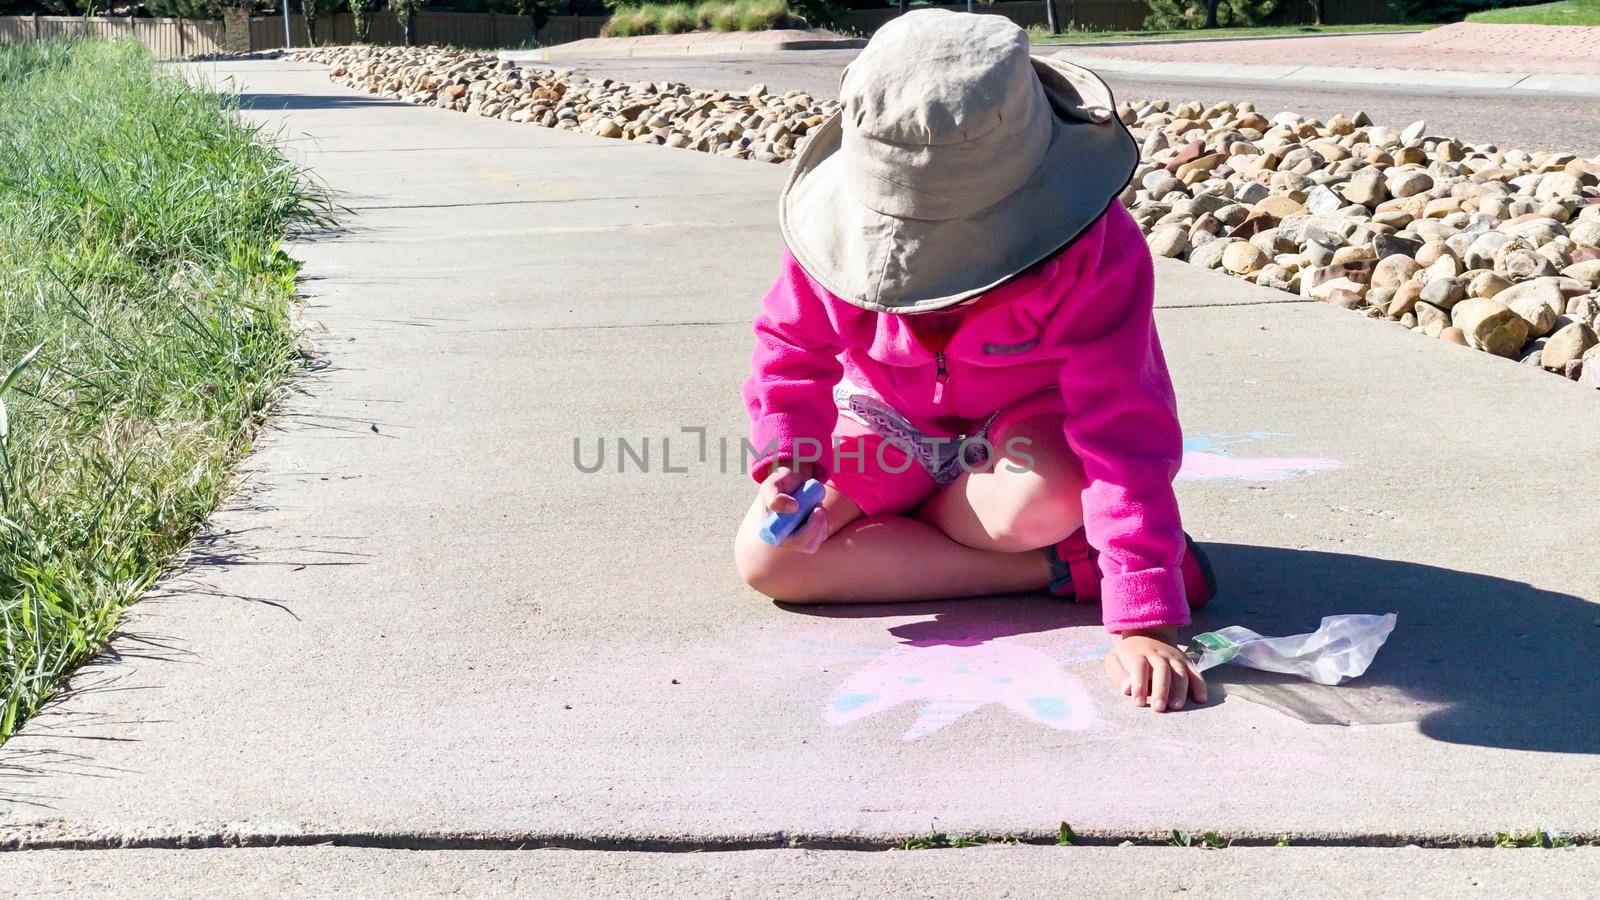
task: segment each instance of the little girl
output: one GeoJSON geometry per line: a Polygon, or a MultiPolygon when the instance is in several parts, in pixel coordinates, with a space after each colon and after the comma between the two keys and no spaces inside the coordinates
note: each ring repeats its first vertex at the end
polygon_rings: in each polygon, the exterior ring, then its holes
{"type": "Polygon", "coordinates": [[[788,254],[755,322],[754,370],[743,391],[760,457],[752,471],[761,488],[736,538],[736,562],[749,585],[776,600],[798,603],[903,601],[1039,590],[1101,604],[1105,626],[1121,637],[1105,665],[1122,692],[1158,712],[1206,701],[1205,683],[1175,644],[1176,629],[1215,592],[1208,564],[1183,532],[1171,483],[1182,456],[1174,396],[1153,323],[1153,272],[1146,242],[1116,198],[1138,163],[1134,141],[1114,115],[1109,89],[1090,72],[1053,58],[1031,58],[1025,32],[1002,17],[927,10],[902,16],[880,30],[843,75],[840,114],[816,131],[799,157],[779,205],[788,254]],[[775,548],[756,536],[769,512],[795,512],[794,492],[810,477],[826,483],[826,498],[800,531],[775,548]]]}

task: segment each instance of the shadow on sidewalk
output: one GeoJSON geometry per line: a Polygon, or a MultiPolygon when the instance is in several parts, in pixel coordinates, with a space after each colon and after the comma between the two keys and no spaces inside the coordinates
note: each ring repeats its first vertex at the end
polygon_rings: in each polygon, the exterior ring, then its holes
{"type": "Polygon", "coordinates": [[[375,96],[346,96],[341,94],[311,95],[243,92],[237,95],[239,106],[244,109],[253,109],[262,111],[287,110],[337,109],[379,106],[408,107],[412,105],[396,100],[375,96]]]}
{"type": "MultiPolygon", "coordinates": [[[[1232,698],[1259,703],[1309,723],[1338,725],[1416,722],[1423,735],[1448,743],[1547,752],[1600,753],[1600,703],[1593,702],[1590,687],[1600,629],[1600,607],[1575,596],[1538,589],[1520,582],[1432,566],[1340,554],[1245,545],[1206,543],[1223,591],[1184,634],[1239,624],[1270,636],[1312,632],[1323,615],[1396,612],[1397,628],[1364,676],[1337,688],[1227,665],[1208,674],[1222,701],[1232,698]]],[[[1031,596],[903,604],[782,608],[802,614],[832,618],[934,616],[887,629],[909,647],[974,646],[1000,638],[1099,624],[1095,609],[1031,596]]]]}

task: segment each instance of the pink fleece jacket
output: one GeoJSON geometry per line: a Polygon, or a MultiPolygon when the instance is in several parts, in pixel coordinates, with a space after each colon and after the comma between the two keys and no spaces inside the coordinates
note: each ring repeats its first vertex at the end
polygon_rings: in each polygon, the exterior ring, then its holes
{"type": "Polygon", "coordinates": [[[902,315],[869,312],[838,299],[809,276],[789,253],[756,321],[753,371],[743,390],[755,446],[776,448],[753,469],[759,481],[775,458],[791,457],[797,439],[815,440],[800,447],[827,448],[838,415],[831,389],[843,377],[877,395],[914,423],[952,418],[977,419],[1053,384],[1059,385],[1066,407],[1065,437],[1087,474],[1082,500],[1087,539],[1099,551],[1104,625],[1114,632],[1190,622],[1179,566],[1185,547],[1172,483],[1181,462],[1182,440],[1171,383],[1153,322],[1153,265],[1142,234],[1121,204],[1116,203],[1064,253],[991,291],[961,324],[942,354],[947,377],[941,391],[936,380],[937,354],[918,341],[902,315]]]}

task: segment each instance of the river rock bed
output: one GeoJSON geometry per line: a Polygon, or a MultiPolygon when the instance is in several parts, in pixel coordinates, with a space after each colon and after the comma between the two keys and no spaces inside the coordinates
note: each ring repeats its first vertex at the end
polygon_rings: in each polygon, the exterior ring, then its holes
{"type": "MultiPolygon", "coordinates": [[[[1142,144],[1141,164],[1121,198],[1145,232],[1152,252],[1398,324],[1424,335],[1504,357],[1600,388],[1600,161],[1560,151],[1507,149],[1432,134],[1420,120],[1402,128],[1376,125],[1361,112],[1318,120],[1287,111],[1268,117],[1248,102],[1211,104],[1134,100],[1119,104],[1117,113],[1142,144]]],[[[334,82],[399,100],[554,128],[776,163],[791,160],[807,135],[838,109],[837,101],[797,91],[774,95],[758,84],[746,92],[694,89],[684,84],[593,80],[571,71],[516,68],[491,56],[442,49],[362,46],[290,51],[290,57],[326,65],[334,82]]]]}
{"type": "Polygon", "coordinates": [[[818,99],[799,91],[773,95],[759,84],[744,92],[690,89],[687,85],[667,82],[624,83],[609,79],[591,80],[570,70],[522,68],[486,55],[424,47],[416,48],[355,46],[290,51],[289,57],[329,65],[330,79],[353,88],[408,102],[606,137],[692,149],[737,158],[779,163],[792,159],[803,137],[839,109],[837,101],[818,99]]]}
{"type": "Polygon", "coordinates": [[[1506,357],[1600,388],[1600,160],[1557,151],[1505,149],[1431,134],[1422,120],[1399,129],[1375,125],[1362,112],[1320,121],[1287,111],[1267,118],[1248,103],[1182,103],[1132,101],[1117,111],[1142,142],[1141,164],[1122,198],[1145,232],[1152,252],[1403,325],[1421,334],[1506,357]]]}

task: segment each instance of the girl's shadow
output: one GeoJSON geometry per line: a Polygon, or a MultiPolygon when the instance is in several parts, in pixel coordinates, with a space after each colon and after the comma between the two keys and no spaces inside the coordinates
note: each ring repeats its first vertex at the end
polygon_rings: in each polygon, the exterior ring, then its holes
{"type": "MultiPolygon", "coordinates": [[[[1226,692],[1316,724],[1370,724],[1416,721],[1423,734],[1450,743],[1551,752],[1600,753],[1600,708],[1589,683],[1600,633],[1600,607],[1579,597],[1535,588],[1525,583],[1437,567],[1341,554],[1208,542],[1206,549],[1219,574],[1223,590],[1184,634],[1239,624],[1270,636],[1314,631],[1321,617],[1344,613],[1397,613],[1397,627],[1365,675],[1343,686],[1327,687],[1290,677],[1225,666],[1208,676],[1226,685],[1226,692]]],[[[933,614],[933,618],[894,626],[888,630],[909,647],[974,646],[994,639],[1073,627],[1099,627],[1098,609],[1034,597],[908,604],[785,608],[811,615],[855,618],[933,614]]]]}

